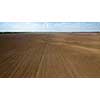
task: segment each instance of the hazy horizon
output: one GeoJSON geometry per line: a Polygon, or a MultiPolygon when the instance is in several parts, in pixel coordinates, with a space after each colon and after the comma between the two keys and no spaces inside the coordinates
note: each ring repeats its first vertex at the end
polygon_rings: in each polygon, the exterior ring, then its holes
{"type": "Polygon", "coordinates": [[[100,32],[100,22],[0,22],[0,32],[100,32]]]}

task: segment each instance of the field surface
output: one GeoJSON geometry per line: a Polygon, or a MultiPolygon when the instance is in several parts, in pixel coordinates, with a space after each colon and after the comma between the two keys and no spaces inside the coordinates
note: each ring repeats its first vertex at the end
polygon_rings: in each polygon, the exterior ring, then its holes
{"type": "Polygon", "coordinates": [[[97,34],[90,33],[88,34],[73,34],[59,33],[57,34],[22,34],[0,35],[0,77],[13,78],[42,78],[40,77],[47,78],[62,78],[66,77],[70,78],[74,77],[75,79],[76,77],[80,78],[86,77],[84,78],[93,77],[100,77],[100,37],[99,33],[97,34]]]}

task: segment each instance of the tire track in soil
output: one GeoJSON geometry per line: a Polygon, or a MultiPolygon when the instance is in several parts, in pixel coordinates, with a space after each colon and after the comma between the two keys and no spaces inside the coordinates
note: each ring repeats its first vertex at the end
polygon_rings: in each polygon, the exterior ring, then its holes
{"type": "MultiPolygon", "coordinates": [[[[74,68],[74,64],[72,64],[72,62],[71,63],[69,58],[67,56],[64,56],[65,55],[65,53],[63,53],[63,48],[55,45],[56,49],[55,50],[56,52],[59,52],[57,53],[57,59],[55,61],[60,61],[60,65],[62,65],[62,66],[60,66],[59,70],[61,70],[62,68],[64,68],[64,70],[63,73],[65,73],[66,74],[66,77],[78,77],[79,75],[78,71],[74,68]],[[67,73],[67,74],[66,73],[67,73]]],[[[64,77],[63,75],[62,77],[64,77]]],[[[61,75],[58,75],[61,76],[61,75]]]]}
{"type": "MultiPolygon", "coordinates": [[[[66,51],[67,50],[67,46],[70,46],[70,50],[73,51],[71,52],[76,54],[72,56],[71,55],[73,54],[68,54],[68,59],[69,58],[68,60],[73,61],[73,63],[75,67],[75,68],[78,72],[79,73],[78,77],[92,77],[94,76],[90,76],[93,74],[91,73],[95,73],[95,71],[97,68],[100,69],[100,64],[99,66],[97,62],[97,65],[97,66],[92,67],[92,64],[95,64],[96,66],[96,63],[92,62],[94,63],[90,62],[93,63],[91,64],[89,62],[93,60],[91,59],[96,56],[97,57],[93,59],[96,60],[100,58],[100,56],[100,55],[96,55],[98,54],[93,51],[94,52],[89,52],[86,48],[85,50],[81,48],[81,50],[73,46],[69,45],[68,45],[66,46],[65,47],[66,51]],[[92,57],[87,59],[89,60],[86,60],[88,56],[90,56],[92,57]],[[92,68],[91,70],[89,67],[91,65],[92,68]],[[75,56],[79,58],[77,59],[75,59],[75,56]],[[88,68],[90,69],[90,72],[88,70],[87,72],[88,68]],[[85,71],[85,72],[82,70],[80,69],[84,69],[85,71]],[[74,56],[74,60],[73,58],[74,56]],[[98,56],[99,58],[97,58],[98,56]],[[89,65],[87,64],[89,63],[89,65]],[[88,74],[92,74],[90,75],[88,74]],[[94,68],[94,71],[93,69],[94,68]]],[[[66,54],[63,56],[67,56],[66,54]]],[[[64,50],[63,52],[65,52],[64,50]]]]}
{"type": "Polygon", "coordinates": [[[39,77],[39,73],[41,72],[41,68],[42,70],[43,68],[42,64],[46,54],[46,50],[48,45],[48,43],[45,43],[44,51],[43,52],[41,56],[40,62],[37,70],[36,73],[35,77],[37,77],[35,78],[39,77]]]}
{"type": "Polygon", "coordinates": [[[25,51],[23,55],[22,53],[22,57],[17,66],[18,66],[15,70],[15,72],[12,72],[15,74],[11,76],[15,77],[33,77],[30,75],[32,74],[34,78],[34,76],[37,68],[38,67],[36,63],[34,62],[38,62],[39,57],[41,57],[38,55],[37,55],[38,51],[37,53],[38,50],[40,53],[41,46],[36,45],[39,47],[37,48],[38,47],[34,48],[30,48],[29,50],[29,47],[26,51],[26,53],[25,51]],[[32,68],[34,68],[34,70],[29,70],[32,68]],[[34,55],[32,59],[32,53],[34,55]],[[30,66],[32,62],[33,66],[30,66]],[[38,58],[37,56],[39,56],[38,58]]]}
{"type": "Polygon", "coordinates": [[[67,61],[66,64],[63,59],[61,50],[60,49],[62,48],[58,48],[60,47],[55,45],[55,52],[57,52],[56,55],[53,56],[56,57],[55,62],[56,62],[61,66],[56,66],[56,73],[59,74],[55,77],[73,77],[73,74],[69,67],[70,67],[70,65],[67,61]],[[67,67],[66,68],[66,66],[67,66],[67,67]],[[58,67],[58,68],[57,69],[57,67],[58,67]],[[61,72],[60,73],[60,71],[61,71],[61,72]]]}
{"type": "MultiPolygon", "coordinates": [[[[67,56],[65,52],[64,54],[64,49],[62,48],[60,48],[61,52],[60,50],[61,54],[61,56],[63,63],[68,71],[70,72],[68,73],[72,76],[70,77],[82,77],[80,73],[78,71],[76,67],[78,65],[76,64],[70,60],[69,55],[68,57],[68,53],[67,56]],[[66,66],[66,62],[68,62],[69,66],[66,66]]],[[[67,52],[67,48],[69,48],[68,46],[66,49],[67,52]]],[[[73,51],[74,53],[74,50],[73,51]]]]}
{"type": "MultiPolygon", "coordinates": [[[[26,53],[30,51],[26,50],[28,51],[20,54],[22,55],[17,56],[19,57],[17,60],[16,65],[13,66],[16,66],[12,72],[9,76],[10,77],[18,77],[20,75],[20,77],[22,77],[20,74],[20,70],[21,71],[22,71],[26,68],[22,66],[24,66],[24,61],[26,64],[25,59],[27,57],[28,53],[26,53]],[[22,69],[22,67],[23,67],[23,68],[22,69]]],[[[27,58],[27,60],[28,60],[28,59],[27,58]]]]}
{"type": "Polygon", "coordinates": [[[20,58],[19,62],[16,66],[16,69],[12,72],[14,73],[11,73],[10,77],[23,77],[23,71],[25,74],[24,70],[28,71],[27,70],[28,65],[26,68],[25,63],[26,65],[29,60],[28,58],[30,50],[26,50],[28,51],[24,53],[26,54],[21,55],[20,58]],[[27,60],[26,61],[26,59],[27,59],[27,60]]]}
{"type": "Polygon", "coordinates": [[[45,49],[43,48],[44,47],[44,44],[43,45],[41,44],[41,46],[39,46],[39,48],[35,49],[34,53],[33,50],[31,52],[30,58],[28,62],[29,67],[28,68],[26,72],[26,75],[24,77],[35,77],[38,66],[38,64],[40,62],[41,56],[43,54],[43,50],[45,49]],[[33,60],[35,58],[35,60],[33,60]],[[37,53],[37,52],[39,52],[37,53]],[[27,76],[26,76],[27,75],[27,76]]]}
{"type": "MultiPolygon", "coordinates": [[[[75,55],[72,55],[72,53],[78,54],[81,52],[78,52],[74,49],[76,48],[71,47],[70,45],[64,46],[60,45],[61,50],[63,59],[64,60],[64,64],[66,64],[67,61],[70,65],[70,69],[73,74],[73,77],[79,77],[77,78],[82,77],[87,77],[86,73],[85,75],[79,72],[79,68],[78,70],[77,66],[80,66],[78,62],[77,64],[72,58],[73,56],[75,59],[75,55]],[[67,51],[68,49],[68,53],[67,51]],[[71,49],[69,49],[69,48],[70,48],[71,49]],[[70,50],[70,53],[69,51],[70,50]],[[66,53],[65,54],[65,52],[66,52],[66,53]]],[[[81,54],[80,53],[80,55],[81,55],[81,54]]]]}

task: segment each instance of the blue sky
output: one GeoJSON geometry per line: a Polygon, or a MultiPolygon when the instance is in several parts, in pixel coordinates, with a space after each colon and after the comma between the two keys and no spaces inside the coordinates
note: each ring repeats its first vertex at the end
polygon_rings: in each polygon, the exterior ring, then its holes
{"type": "Polygon", "coordinates": [[[100,31],[100,22],[0,22],[0,32],[96,32],[100,31]]]}

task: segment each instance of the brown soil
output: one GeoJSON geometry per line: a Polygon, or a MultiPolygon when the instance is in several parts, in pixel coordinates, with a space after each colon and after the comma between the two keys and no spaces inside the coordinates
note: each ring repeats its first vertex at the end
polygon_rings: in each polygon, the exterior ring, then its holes
{"type": "Polygon", "coordinates": [[[38,77],[49,78],[55,78],[60,77],[58,78],[70,77],[68,78],[75,77],[87,77],[85,78],[92,77],[100,77],[100,36],[99,34],[95,35],[88,34],[82,35],[84,34],[76,34],[72,33],[74,34],[37,34],[28,34],[4,35],[0,35],[0,77],[6,77],[13,78],[11,77],[18,78],[27,78],[25,77],[32,78],[38,77]]]}

